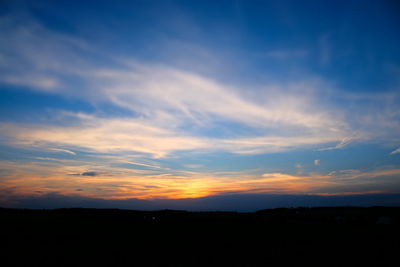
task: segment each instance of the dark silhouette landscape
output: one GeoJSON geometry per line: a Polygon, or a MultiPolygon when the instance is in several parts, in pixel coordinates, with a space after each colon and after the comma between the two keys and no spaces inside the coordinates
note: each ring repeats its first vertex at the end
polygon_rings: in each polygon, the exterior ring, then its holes
{"type": "Polygon", "coordinates": [[[84,209],[80,208],[45,210],[17,209],[0,208],[0,220],[2,224],[1,239],[6,246],[3,250],[2,262],[9,266],[181,266],[294,266],[302,264],[314,266],[394,266],[400,246],[400,207],[332,207],[300,208],[287,208],[269,209],[246,213],[232,212],[193,212],[174,210],[144,211],[111,209],[84,209]]]}

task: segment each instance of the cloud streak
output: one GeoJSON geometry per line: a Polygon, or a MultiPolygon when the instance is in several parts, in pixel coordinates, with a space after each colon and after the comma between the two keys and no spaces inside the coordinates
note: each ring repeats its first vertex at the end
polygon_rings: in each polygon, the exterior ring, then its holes
{"type": "Polygon", "coordinates": [[[16,135],[15,140],[10,142],[29,145],[43,143],[72,146],[63,151],[67,153],[75,146],[98,151],[126,150],[150,154],[154,157],[164,157],[173,151],[204,149],[219,149],[235,153],[255,154],[285,151],[295,149],[320,146],[320,151],[340,149],[355,141],[368,139],[368,130],[354,129],[344,113],[329,103],[321,103],[321,98],[317,91],[327,86],[323,82],[307,81],[283,84],[251,85],[245,90],[196,73],[182,70],[167,64],[145,63],[128,59],[117,59],[111,56],[97,56],[103,60],[94,60],[84,54],[97,53],[96,49],[84,42],[66,35],[53,32],[34,22],[29,24],[7,17],[2,19],[0,30],[11,40],[0,47],[4,51],[13,49],[17,54],[12,58],[4,52],[3,67],[9,66],[0,79],[4,83],[14,83],[10,77],[18,78],[28,89],[49,90],[60,95],[87,98],[92,102],[105,102],[130,111],[135,115],[125,118],[117,117],[105,119],[90,115],[81,115],[81,125],[68,127],[60,127],[49,125],[32,125],[25,127],[14,125],[1,125],[2,129],[16,135]],[[222,131],[226,134],[224,138],[207,137],[201,134],[205,132],[222,131]],[[86,86],[82,90],[74,90],[78,81],[86,86]],[[29,70],[21,67],[23,61],[32,66],[29,70]],[[26,75],[39,78],[23,80],[26,75]],[[338,143],[334,146],[324,147],[324,144],[338,143]],[[65,74],[74,79],[65,79],[65,74]],[[18,43],[18,50],[12,47],[18,43]],[[36,50],[40,52],[30,53],[36,50]]]}
{"type": "Polygon", "coordinates": [[[395,150],[390,153],[392,155],[400,153],[400,148],[399,148],[395,150]]]}
{"type": "Polygon", "coordinates": [[[61,144],[82,147],[104,151],[122,149],[151,154],[156,157],[162,157],[173,151],[212,147],[239,153],[261,153],[282,151],[298,147],[338,141],[348,134],[349,129],[346,122],[337,117],[329,110],[322,108],[312,94],[304,94],[304,90],[313,91],[315,84],[311,83],[280,85],[273,84],[264,86],[260,89],[248,88],[257,95],[244,95],[242,88],[223,84],[213,79],[191,72],[181,70],[166,64],[150,64],[126,59],[122,60],[111,57],[106,62],[115,62],[111,65],[94,61],[84,54],[97,52],[84,42],[68,36],[50,31],[35,22],[28,25],[18,20],[3,17],[2,31],[11,41],[1,47],[2,51],[12,49],[14,42],[19,44],[14,58],[5,57],[3,67],[8,66],[4,77],[0,77],[3,83],[14,83],[10,77],[15,77],[30,89],[49,90],[60,95],[89,98],[93,101],[109,103],[135,113],[134,118],[116,118],[104,119],[86,116],[79,127],[31,126],[31,129],[14,125],[1,125],[8,132],[18,133],[15,142],[29,144],[44,142],[57,146],[61,144]],[[221,140],[211,140],[200,135],[205,131],[225,131],[229,137],[221,140]],[[74,90],[78,81],[85,84],[84,90],[74,90]],[[234,127],[220,127],[221,123],[237,125],[234,127]],[[27,64],[31,66],[30,70],[20,67],[27,64]],[[39,78],[25,79],[26,75],[39,78]],[[39,53],[30,53],[36,49],[39,53]],[[65,75],[74,79],[65,79],[65,75]]]}
{"type": "Polygon", "coordinates": [[[147,199],[160,199],[197,198],[207,196],[233,194],[302,194],[325,195],[343,195],[362,194],[368,192],[378,192],[392,193],[400,190],[396,183],[400,173],[399,168],[391,168],[367,170],[341,170],[327,174],[321,173],[315,173],[291,174],[279,172],[253,173],[249,170],[225,172],[169,170],[145,170],[131,166],[127,167],[116,167],[118,160],[114,161],[109,159],[106,166],[103,161],[95,158],[88,161],[80,161],[72,160],[41,162],[37,161],[27,162],[22,166],[16,162],[0,162],[0,167],[3,171],[3,178],[0,183],[0,188],[8,192],[9,197],[20,195],[41,195],[51,193],[108,199],[126,199],[130,198],[147,199]]]}
{"type": "Polygon", "coordinates": [[[68,153],[66,154],[76,155],[76,153],[72,151],[65,149],[55,148],[51,148],[48,150],[58,152],[68,153]]]}
{"type": "MultiPolygon", "coordinates": [[[[60,109],[53,112],[50,119],[30,122],[0,122],[0,141],[2,145],[36,153],[29,163],[25,160],[0,162],[1,174],[0,188],[15,195],[43,195],[49,193],[109,199],[195,198],[226,194],[354,194],[362,192],[386,192],[396,187],[395,179],[400,173],[397,168],[369,170],[329,170],[324,173],[307,173],[306,163],[296,165],[297,173],[279,169],[270,170],[262,169],[225,172],[208,169],[203,162],[183,162],[189,172],[172,160],[184,159],[203,153],[204,158],[215,153],[228,153],[245,158],[250,155],[306,150],[319,154],[309,160],[322,171],[325,167],[320,164],[320,155],[366,142],[375,142],[381,144],[398,142],[398,133],[400,129],[399,96],[398,92],[352,95],[334,87],[332,81],[312,75],[303,75],[302,80],[289,78],[284,82],[272,80],[249,81],[207,74],[192,70],[207,67],[203,61],[201,68],[183,69],[171,61],[138,59],[135,54],[120,56],[98,50],[95,44],[47,28],[32,19],[3,17],[0,20],[0,33],[4,42],[0,42],[0,83],[11,86],[12,90],[28,90],[67,99],[79,100],[91,107],[93,111],[60,109]]],[[[263,57],[285,60],[289,58],[308,58],[310,53],[306,50],[272,50],[263,57]]],[[[332,60],[329,36],[320,40],[321,65],[330,65],[332,60]]],[[[217,56],[207,51],[207,55],[221,66],[228,65],[217,56]]],[[[398,148],[389,154],[400,153],[398,148]]]]}

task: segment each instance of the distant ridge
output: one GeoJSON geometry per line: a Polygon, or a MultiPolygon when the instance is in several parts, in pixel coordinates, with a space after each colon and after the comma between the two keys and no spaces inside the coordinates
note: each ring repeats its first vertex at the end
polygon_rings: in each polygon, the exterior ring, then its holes
{"type": "Polygon", "coordinates": [[[303,263],[309,266],[342,266],[390,266],[398,257],[400,234],[400,207],[328,207],[311,208],[288,208],[265,209],[254,212],[225,212],[211,211],[195,212],[169,209],[149,211],[114,209],[73,208],[51,209],[20,209],[0,208],[0,219],[3,231],[0,231],[0,239],[7,245],[3,252],[2,266],[296,266],[303,263]]]}
{"type": "Polygon", "coordinates": [[[286,208],[264,209],[253,212],[208,211],[192,211],[165,209],[151,211],[120,209],[80,208],[40,209],[28,209],[0,208],[0,216],[15,215],[13,216],[23,215],[36,217],[41,216],[63,215],[68,216],[83,216],[124,217],[137,221],[146,221],[150,219],[160,221],[193,221],[200,220],[217,221],[222,220],[226,221],[233,220],[255,222],[260,221],[267,223],[275,223],[279,222],[292,223],[300,223],[304,222],[311,223],[366,223],[370,224],[379,223],[383,217],[387,218],[387,224],[400,224],[400,207],[385,207],[381,206],[371,207],[350,207],[308,207],[286,208]]]}

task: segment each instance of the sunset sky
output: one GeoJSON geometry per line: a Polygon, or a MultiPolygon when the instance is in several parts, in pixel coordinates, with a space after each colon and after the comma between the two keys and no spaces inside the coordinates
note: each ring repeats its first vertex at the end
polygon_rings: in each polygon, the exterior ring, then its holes
{"type": "Polygon", "coordinates": [[[398,1],[155,1],[25,1],[8,0],[0,2],[0,207],[46,207],[83,206],[135,208],[242,209],[249,210],[261,207],[293,206],[306,205],[305,199],[312,199],[312,205],[327,205],[327,198],[341,205],[400,205],[400,6],[398,1]],[[241,202],[249,203],[246,207],[238,206],[241,202]]]}

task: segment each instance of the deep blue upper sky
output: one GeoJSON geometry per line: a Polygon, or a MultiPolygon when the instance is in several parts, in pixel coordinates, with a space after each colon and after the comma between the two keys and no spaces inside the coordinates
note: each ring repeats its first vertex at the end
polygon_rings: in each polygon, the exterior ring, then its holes
{"type": "Polygon", "coordinates": [[[1,1],[0,8],[0,189],[4,197],[0,199],[4,206],[21,198],[38,198],[56,194],[72,197],[111,199],[195,198],[208,196],[253,194],[306,195],[340,195],[397,194],[400,188],[400,109],[400,4],[396,1],[114,1],[1,1]]]}

